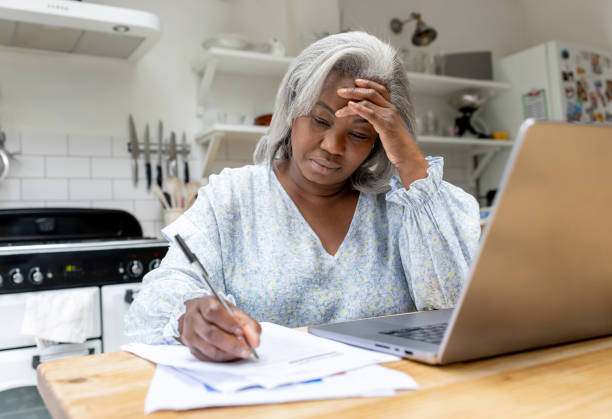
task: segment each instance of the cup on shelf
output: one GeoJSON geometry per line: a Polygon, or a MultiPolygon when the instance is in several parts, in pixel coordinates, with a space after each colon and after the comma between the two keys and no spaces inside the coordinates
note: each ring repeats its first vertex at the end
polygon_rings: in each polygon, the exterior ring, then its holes
{"type": "Polygon", "coordinates": [[[171,209],[164,210],[164,226],[166,226],[170,224],[180,217],[183,214],[184,210],[183,208],[169,208],[171,209]]]}

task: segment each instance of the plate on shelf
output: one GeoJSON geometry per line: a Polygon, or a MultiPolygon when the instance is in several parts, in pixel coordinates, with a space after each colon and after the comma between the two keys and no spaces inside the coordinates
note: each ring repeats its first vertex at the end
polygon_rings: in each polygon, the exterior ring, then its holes
{"type": "Polygon", "coordinates": [[[226,49],[244,50],[248,49],[252,47],[251,43],[244,36],[237,34],[220,34],[202,42],[202,47],[205,49],[209,49],[213,47],[228,48],[226,49]]]}

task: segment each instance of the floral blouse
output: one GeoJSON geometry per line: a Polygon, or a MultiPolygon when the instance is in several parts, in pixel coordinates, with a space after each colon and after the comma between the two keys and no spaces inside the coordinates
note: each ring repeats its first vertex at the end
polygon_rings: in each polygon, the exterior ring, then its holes
{"type": "Polygon", "coordinates": [[[406,191],[398,176],[391,179],[389,192],[376,195],[361,193],[347,234],[334,256],[329,254],[268,165],[253,165],[235,169],[225,169],[218,175],[210,176],[209,184],[201,189],[193,206],[161,233],[172,243],[159,268],[145,275],[141,290],[126,315],[126,333],[134,340],[149,343],[176,343],[178,319],[185,311],[184,301],[208,294],[206,284],[189,264],[173,238],[179,232],[205,266],[214,285],[239,307],[256,319],[293,327],[421,310],[453,307],[458,297],[477,247],[480,233],[478,204],[470,194],[442,180],[443,161],[441,157],[429,157],[428,178],[415,180],[406,191]]]}

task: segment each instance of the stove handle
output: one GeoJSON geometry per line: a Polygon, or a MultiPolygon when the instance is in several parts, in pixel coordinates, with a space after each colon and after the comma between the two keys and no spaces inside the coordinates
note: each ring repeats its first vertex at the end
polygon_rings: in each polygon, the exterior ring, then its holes
{"type": "MultiPolygon", "coordinates": [[[[40,355],[33,355],[31,365],[34,370],[35,370],[41,362],[40,357],[40,355]]],[[[90,347],[88,348],[87,349],[88,355],[91,355],[95,353],[95,348],[91,347],[90,347]]]]}
{"type": "Polygon", "coordinates": [[[134,297],[138,294],[139,291],[131,289],[129,289],[125,291],[124,297],[124,301],[129,304],[130,304],[134,301],[134,297]]]}

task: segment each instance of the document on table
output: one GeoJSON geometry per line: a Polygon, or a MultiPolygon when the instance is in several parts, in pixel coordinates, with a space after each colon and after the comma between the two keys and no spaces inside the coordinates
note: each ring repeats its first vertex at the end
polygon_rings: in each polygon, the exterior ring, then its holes
{"type": "Polygon", "coordinates": [[[280,385],[311,380],[369,365],[398,360],[396,356],[376,352],[347,345],[274,324],[262,322],[261,344],[257,349],[260,359],[256,360],[251,358],[229,363],[204,362],[197,360],[184,345],[148,345],[131,343],[121,348],[157,364],[188,370],[194,373],[203,373],[210,377],[208,384],[219,391],[233,391],[256,385],[268,388],[276,387],[280,385]]]}
{"type": "Polygon", "coordinates": [[[221,392],[210,389],[197,379],[182,374],[172,367],[158,365],[145,400],[145,413],[149,414],[158,410],[182,410],[218,406],[232,406],[279,403],[294,401],[315,400],[356,397],[381,397],[394,395],[396,390],[414,390],[418,388],[417,383],[407,374],[377,365],[372,365],[321,379],[292,385],[281,386],[274,389],[253,388],[235,392],[221,392]]]}
{"type": "Polygon", "coordinates": [[[398,357],[354,347],[270,323],[262,324],[261,344],[257,349],[260,359],[248,359],[225,363],[203,362],[196,359],[184,345],[157,345],[131,344],[125,345],[121,348],[158,364],[145,404],[145,410],[149,412],[161,409],[188,409],[197,407],[273,403],[300,400],[394,394],[394,389],[415,389],[418,385],[406,374],[375,365],[379,363],[398,360],[398,357]]]}

